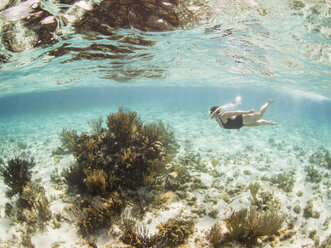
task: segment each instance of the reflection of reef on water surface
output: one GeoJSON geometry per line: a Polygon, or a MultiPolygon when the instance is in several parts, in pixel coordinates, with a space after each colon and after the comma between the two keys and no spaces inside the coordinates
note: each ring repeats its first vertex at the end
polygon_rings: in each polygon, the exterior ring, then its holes
{"type": "MultiPolygon", "coordinates": [[[[36,47],[52,45],[65,40],[63,44],[50,51],[49,55],[57,57],[70,54],[71,58],[61,62],[69,62],[79,60],[109,60],[109,64],[101,68],[89,68],[98,70],[103,73],[103,77],[121,81],[139,77],[154,78],[163,77],[165,68],[151,60],[155,57],[148,51],[155,42],[139,36],[139,31],[149,31],[154,32],[175,30],[194,25],[200,20],[198,8],[191,8],[194,4],[178,0],[164,1],[152,1],[148,0],[134,1],[93,1],[89,3],[82,1],[57,1],[51,4],[41,4],[40,0],[31,0],[24,2],[9,2],[4,6],[0,6],[0,20],[1,40],[6,50],[4,54],[0,54],[0,63],[7,63],[10,57],[10,52],[21,52],[36,47]],[[87,45],[77,47],[69,42],[73,34],[82,34],[87,41],[87,45]],[[129,30],[133,28],[137,31],[132,34],[120,34],[123,30],[129,30]]],[[[198,7],[205,3],[198,3],[198,7]]]]}
{"type": "Polygon", "coordinates": [[[10,51],[15,52],[19,52],[43,45],[51,45],[57,42],[53,34],[56,31],[58,23],[55,17],[48,11],[41,6],[41,0],[29,0],[24,2],[9,1],[5,9],[1,11],[1,5],[0,8],[0,21],[1,39],[6,48],[10,51]]]}
{"type": "Polygon", "coordinates": [[[155,56],[150,51],[155,41],[149,40],[148,35],[144,35],[138,31],[148,31],[152,32],[167,31],[183,28],[189,25],[194,25],[199,20],[197,11],[190,10],[184,1],[174,0],[165,2],[159,1],[114,1],[104,0],[93,7],[92,11],[86,11],[83,16],[74,23],[75,32],[86,35],[86,39],[95,40],[95,43],[86,47],[77,48],[66,44],[50,52],[50,55],[58,56],[70,53],[71,57],[63,62],[69,62],[79,60],[107,60],[108,64],[99,65],[96,69],[102,74],[100,77],[119,81],[126,81],[137,78],[160,78],[165,76],[167,66],[153,60],[155,56]],[[130,33],[122,34],[120,29],[124,29],[128,30],[133,28],[137,30],[130,33]],[[99,35],[103,35],[103,41],[98,39],[99,35]]]}
{"type": "Polygon", "coordinates": [[[159,1],[143,0],[139,1],[135,0],[123,1],[114,1],[104,0],[99,4],[90,12],[86,12],[82,18],[74,25],[79,32],[98,32],[104,35],[108,35],[112,32],[114,28],[126,28],[124,29],[135,28],[144,31],[167,31],[182,28],[190,22],[196,19],[194,12],[188,9],[184,1],[177,0],[163,1],[159,1]]]}
{"type": "Polygon", "coordinates": [[[151,78],[157,78],[164,77],[166,68],[165,66],[157,65],[153,60],[154,55],[148,50],[153,46],[155,42],[137,34],[127,34],[125,35],[114,32],[108,36],[106,40],[95,38],[94,43],[85,47],[75,47],[73,44],[65,43],[61,46],[49,52],[49,55],[59,57],[70,55],[68,59],[63,60],[62,63],[69,63],[74,61],[87,60],[93,61],[104,60],[108,62],[91,69],[100,71],[102,76],[101,77],[118,81],[124,81],[140,77],[151,78]]]}

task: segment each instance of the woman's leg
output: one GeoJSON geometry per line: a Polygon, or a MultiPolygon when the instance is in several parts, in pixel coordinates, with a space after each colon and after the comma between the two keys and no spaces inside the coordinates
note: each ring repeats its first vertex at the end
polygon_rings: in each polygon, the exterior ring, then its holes
{"type": "Polygon", "coordinates": [[[274,100],[268,100],[267,103],[266,103],[260,108],[259,112],[258,112],[261,117],[259,118],[262,118],[265,112],[270,105],[270,104],[274,102],[274,100]]]}
{"type": "MultiPolygon", "coordinates": [[[[273,100],[268,100],[268,102],[263,105],[260,109],[259,112],[252,113],[250,114],[244,114],[243,117],[243,124],[247,126],[255,123],[262,118],[265,112],[270,105],[270,104],[274,102],[273,100]]],[[[256,127],[256,124],[255,125],[256,127]]]]}

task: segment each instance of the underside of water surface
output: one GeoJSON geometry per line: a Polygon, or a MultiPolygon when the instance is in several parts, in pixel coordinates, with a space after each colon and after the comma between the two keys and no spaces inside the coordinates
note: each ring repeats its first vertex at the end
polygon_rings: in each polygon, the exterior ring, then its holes
{"type": "Polygon", "coordinates": [[[99,0],[81,1],[59,0],[0,0],[0,240],[0,247],[331,247],[331,136],[330,37],[331,31],[330,2],[322,0],[279,1],[249,0],[160,1],[152,0],[99,0]],[[230,106],[229,111],[258,111],[270,99],[274,100],[261,119],[278,124],[252,127],[244,126],[239,130],[223,129],[207,112],[214,106],[230,106]]]}

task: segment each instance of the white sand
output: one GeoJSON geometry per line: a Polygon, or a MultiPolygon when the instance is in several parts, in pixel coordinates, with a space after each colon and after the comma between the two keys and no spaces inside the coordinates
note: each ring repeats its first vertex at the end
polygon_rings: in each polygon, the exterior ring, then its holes
{"type": "MultiPolygon", "coordinates": [[[[202,235],[207,230],[219,219],[227,218],[232,211],[249,206],[251,196],[248,189],[231,197],[228,203],[224,201],[224,191],[219,188],[234,189],[238,184],[247,186],[252,182],[258,181],[263,190],[274,192],[274,197],[281,201],[282,211],[288,213],[288,221],[293,221],[297,232],[291,243],[286,242],[278,247],[299,247],[303,245],[310,245],[314,243],[308,236],[309,232],[316,229],[321,241],[330,233],[331,229],[330,225],[323,228],[324,221],[331,215],[331,200],[327,195],[327,187],[323,184],[329,179],[325,178],[319,185],[320,190],[313,189],[314,184],[306,182],[304,168],[308,163],[308,157],[322,145],[330,150],[330,143],[325,143],[325,126],[318,131],[310,129],[312,120],[302,121],[297,125],[297,119],[288,120],[282,119],[282,114],[270,111],[267,116],[279,122],[278,126],[250,128],[244,128],[239,132],[235,130],[231,131],[221,129],[214,120],[209,120],[206,111],[195,111],[190,107],[170,107],[143,105],[126,106],[132,110],[137,111],[140,117],[146,122],[161,120],[172,128],[180,145],[179,152],[183,154],[188,151],[199,153],[202,159],[201,168],[192,168],[189,176],[197,176],[209,188],[204,190],[200,189],[190,192],[197,197],[197,206],[208,213],[215,209],[219,210],[217,220],[205,215],[198,219],[196,227],[196,235],[202,235]],[[262,176],[270,177],[280,173],[293,171],[296,182],[292,193],[286,193],[269,182],[260,180],[262,176]],[[303,210],[308,200],[314,200],[314,210],[320,212],[320,218],[303,218],[303,210]],[[297,203],[301,208],[300,214],[295,214],[292,209],[297,203]],[[213,158],[220,162],[214,168],[211,162],[213,158]],[[217,199],[217,204],[209,203],[210,199],[217,199]],[[218,172],[218,176],[214,176],[213,171],[218,172]],[[302,196],[297,195],[302,190],[302,196]],[[270,144],[271,140],[272,137],[274,144],[270,144]]],[[[63,206],[70,204],[63,201],[63,192],[61,188],[56,189],[50,178],[52,174],[56,173],[60,174],[63,168],[68,167],[74,158],[70,155],[63,156],[58,163],[51,155],[53,149],[60,145],[58,135],[64,127],[85,131],[90,130],[86,121],[117,111],[117,105],[112,108],[97,108],[93,110],[54,114],[28,115],[0,121],[1,135],[0,154],[5,160],[23,152],[35,158],[36,166],[33,170],[33,179],[40,179],[46,190],[47,197],[53,199],[50,205],[53,216],[57,213],[63,214],[63,206]],[[27,143],[27,148],[21,151],[17,146],[18,142],[27,143]]],[[[36,247],[51,247],[54,242],[58,242],[59,247],[84,247],[84,242],[77,234],[74,224],[63,223],[59,229],[53,229],[50,224],[45,232],[34,235],[31,240],[36,247]]],[[[155,213],[146,213],[145,220],[154,219],[149,228],[152,233],[158,224],[176,216],[190,216],[191,206],[185,205],[185,201],[179,201],[169,206],[167,210],[155,213]]],[[[2,243],[11,240],[16,227],[10,224],[10,220],[4,217],[4,206],[8,199],[4,197],[5,187],[1,180],[0,195],[1,219],[0,228],[2,243]]],[[[97,240],[100,247],[111,243],[112,236],[106,229],[97,240]]],[[[329,173],[323,168],[316,167],[322,174],[329,173]]]]}

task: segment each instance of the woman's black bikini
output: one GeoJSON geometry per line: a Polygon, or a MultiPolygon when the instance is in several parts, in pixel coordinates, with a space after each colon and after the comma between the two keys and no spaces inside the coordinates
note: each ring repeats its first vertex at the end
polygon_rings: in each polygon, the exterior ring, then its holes
{"type": "Polygon", "coordinates": [[[222,119],[220,118],[222,124],[225,129],[239,129],[244,126],[243,121],[242,115],[236,115],[236,117],[234,119],[228,118],[226,123],[223,123],[222,119]]]}

